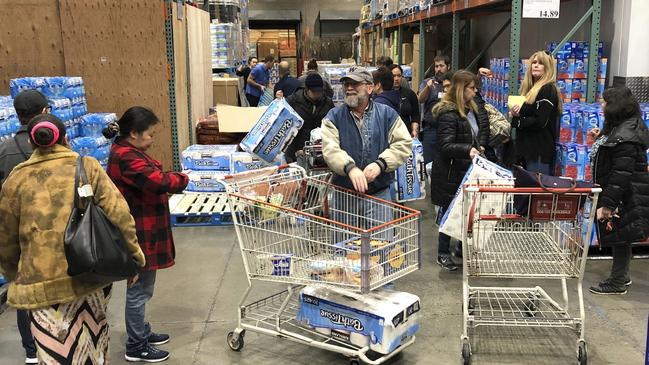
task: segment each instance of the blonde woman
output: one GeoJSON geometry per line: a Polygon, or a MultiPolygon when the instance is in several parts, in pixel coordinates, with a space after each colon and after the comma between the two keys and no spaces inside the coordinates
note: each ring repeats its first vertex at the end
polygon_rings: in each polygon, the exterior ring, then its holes
{"type": "MultiPolygon", "coordinates": [[[[489,138],[489,129],[488,120],[477,118],[477,106],[473,100],[476,94],[476,76],[472,73],[461,69],[453,75],[450,88],[439,103],[432,108],[432,113],[437,123],[437,142],[434,147],[437,151],[438,158],[433,161],[431,181],[431,196],[433,204],[437,205],[442,209],[447,209],[474,157],[483,152],[489,138]]],[[[457,270],[457,266],[450,257],[450,236],[440,233],[439,238],[437,263],[444,269],[451,271],[457,270]]]]}
{"type": "Polygon", "coordinates": [[[521,106],[514,106],[510,111],[512,118],[512,127],[516,129],[516,140],[514,144],[514,163],[520,164],[530,171],[539,172],[546,174],[552,174],[555,157],[555,145],[558,135],[558,119],[561,114],[562,107],[556,82],[556,61],[548,52],[540,51],[533,54],[529,59],[529,66],[525,74],[520,90],[520,95],[526,97],[525,103],[521,106]]]}

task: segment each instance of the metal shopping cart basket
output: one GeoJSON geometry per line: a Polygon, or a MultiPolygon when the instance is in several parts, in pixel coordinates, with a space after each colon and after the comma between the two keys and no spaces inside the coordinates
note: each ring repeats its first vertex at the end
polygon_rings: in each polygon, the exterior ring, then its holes
{"type": "Polygon", "coordinates": [[[464,186],[463,191],[463,216],[468,218],[463,222],[463,314],[462,357],[465,365],[470,363],[471,349],[468,332],[470,328],[485,326],[541,327],[566,328],[574,330],[577,335],[577,362],[582,365],[587,364],[587,353],[584,322],[585,318],[582,284],[591,237],[593,218],[600,188],[573,188],[560,191],[541,188],[529,188],[464,186]],[[529,287],[471,286],[469,280],[477,278],[502,279],[557,279],[561,282],[562,299],[556,302],[541,286],[529,287]],[[569,310],[570,301],[567,282],[570,278],[576,281],[576,298],[579,305],[574,312],[569,310]]]}
{"type": "Polygon", "coordinates": [[[306,170],[308,175],[316,175],[331,172],[324,159],[321,141],[315,143],[307,141],[302,151],[302,153],[297,156],[297,163],[306,170]]]}
{"type": "Polygon", "coordinates": [[[244,345],[245,330],[286,338],[293,341],[343,354],[351,358],[352,363],[380,364],[414,342],[414,335],[393,352],[373,361],[367,357],[368,347],[359,348],[337,338],[304,327],[297,323],[298,293],[303,285],[325,285],[365,293],[383,286],[418,269],[420,261],[419,230],[420,212],[403,206],[335,186],[329,183],[330,174],[308,176],[304,169],[294,164],[246,172],[226,177],[224,181],[248,281],[248,285],[239,304],[237,328],[228,334],[227,341],[232,350],[239,351],[244,345]],[[256,281],[283,283],[288,288],[251,303],[246,302],[256,281]]]}

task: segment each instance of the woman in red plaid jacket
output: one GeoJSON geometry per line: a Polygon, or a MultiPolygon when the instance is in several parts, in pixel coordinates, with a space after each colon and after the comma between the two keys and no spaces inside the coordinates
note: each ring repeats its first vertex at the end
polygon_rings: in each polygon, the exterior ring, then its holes
{"type": "Polygon", "coordinates": [[[127,361],[141,361],[152,362],[165,361],[170,354],[153,346],[169,342],[169,335],[152,333],[150,325],[145,319],[145,304],[153,295],[156,271],[174,265],[175,250],[170,223],[168,193],[182,192],[188,183],[188,176],[181,173],[163,171],[161,163],[147,155],[146,150],[153,144],[153,126],[160,121],[150,109],[136,106],[127,110],[117,123],[112,124],[103,131],[107,139],[117,136],[111,148],[107,172],[128,203],[136,224],[138,241],[146,257],[146,265],[139,275],[139,279],[127,289],[126,300],[126,327],[128,336],[125,357],[127,361]]]}

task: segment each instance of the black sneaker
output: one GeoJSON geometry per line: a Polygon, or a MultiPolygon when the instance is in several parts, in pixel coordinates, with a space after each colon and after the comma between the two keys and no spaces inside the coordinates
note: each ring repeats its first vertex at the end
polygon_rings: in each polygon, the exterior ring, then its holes
{"type": "MultiPolygon", "coordinates": [[[[610,278],[608,278],[598,283],[599,287],[600,286],[610,283],[610,278]]],[[[634,282],[630,279],[626,279],[624,284],[627,288],[628,287],[634,282]]]]}
{"type": "Polygon", "coordinates": [[[158,349],[150,345],[148,345],[139,351],[127,352],[125,356],[126,361],[131,362],[145,362],[154,363],[161,362],[166,360],[170,357],[170,353],[166,351],[158,349]]]}
{"type": "Polygon", "coordinates": [[[161,334],[151,333],[151,334],[148,339],[148,344],[150,345],[157,346],[165,344],[169,342],[171,337],[167,334],[161,334]]]}
{"type": "Polygon", "coordinates": [[[454,263],[450,257],[441,256],[437,256],[437,264],[441,266],[444,269],[450,271],[454,271],[458,269],[458,266],[454,263]]]}
{"type": "Polygon", "coordinates": [[[597,286],[593,287],[590,287],[590,292],[601,295],[622,295],[627,293],[627,291],[626,287],[620,288],[614,286],[609,283],[605,283],[602,285],[597,286]]]}

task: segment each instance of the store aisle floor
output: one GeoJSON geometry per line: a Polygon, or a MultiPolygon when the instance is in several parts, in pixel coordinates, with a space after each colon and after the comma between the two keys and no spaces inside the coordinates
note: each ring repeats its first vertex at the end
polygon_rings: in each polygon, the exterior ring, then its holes
{"type": "MultiPolygon", "coordinates": [[[[224,338],[236,325],[236,309],[240,296],[247,284],[234,230],[230,227],[175,228],[177,248],[177,263],[175,267],[159,272],[154,297],[148,306],[147,315],[156,331],[170,333],[172,341],[161,347],[172,352],[172,357],[165,364],[191,365],[264,364],[307,364],[311,365],[346,364],[346,359],[339,355],[268,336],[263,336],[248,332],[245,338],[245,346],[241,353],[230,351],[224,338]]],[[[459,364],[461,325],[461,272],[443,272],[433,261],[437,235],[431,231],[432,212],[427,208],[422,225],[423,264],[421,270],[396,282],[397,289],[417,294],[422,298],[423,322],[416,343],[390,364],[459,364]]],[[[588,314],[586,326],[590,364],[639,364],[643,362],[647,329],[647,314],[649,310],[649,261],[636,260],[632,264],[632,285],[627,295],[602,297],[585,292],[585,301],[588,314]]],[[[568,330],[513,328],[481,328],[473,336],[474,364],[576,364],[575,336],[568,330]]],[[[110,365],[125,364],[123,345],[125,341],[124,312],[124,283],[115,284],[109,310],[111,330],[110,365]]],[[[0,365],[22,364],[23,355],[15,322],[15,310],[8,310],[0,316],[0,365]]],[[[605,277],[611,261],[589,261],[584,289],[605,277]]],[[[556,296],[559,282],[550,281],[542,283],[522,283],[532,285],[549,284],[551,294],[556,296]]],[[[259,295],[271,292],[268,285],[257,284],[259,295]]],[[[415,207],[425,209],[428,204],[416,203],[415,207]]],[[[509,280],[506,285],[519,285],[509,280]]]]}

